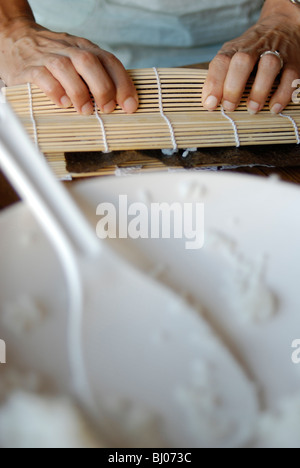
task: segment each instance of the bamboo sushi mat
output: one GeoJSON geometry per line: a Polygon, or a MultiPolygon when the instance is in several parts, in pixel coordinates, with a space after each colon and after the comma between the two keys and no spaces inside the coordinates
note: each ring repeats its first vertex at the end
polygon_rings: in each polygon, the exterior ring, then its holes
{"type": "Polygon", "coordinates": [[[238,108],[234,113],[228,114],[221,108],[211,113],[204,109],[201,102],[203,85],[207,74],[207,70],[191,69],[157,69],[129,70],[139,94],[140,104],[138,111],[132,115],[126,115],[119,107],[113,114],[103,115],[95,105],[95,113],[89,117],[83,117],[77,114],[74,108],[60,109],[47,98],[43,92],[34,86],[27,85],[5,88],[4,94],[22,121],[29,135],[46,157],[53,170],[60,179],[69,180],[74,178],[104,175],[125,175],[138,172],[198,168],[196,169],[239,166],[260,165],[281,167],[300,164],[300,134],[300,105],[291,103],[280,116],[273,116],[268,109],[268,101],[265,107],[258,115],[252,116],[247,111],[247,101],[251,87],[251,80],[247,85],[244,95],[238,108]],[[181,150],[170,157],[163,156],[160,150],[164,148],[181,150]],[[198,151],[185,155],[182,148],[197,147],[198,151]]]}

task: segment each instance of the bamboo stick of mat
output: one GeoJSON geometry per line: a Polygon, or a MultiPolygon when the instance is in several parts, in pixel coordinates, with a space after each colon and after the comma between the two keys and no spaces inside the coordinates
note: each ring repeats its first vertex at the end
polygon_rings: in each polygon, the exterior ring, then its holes
{"type": "Polygon", "coordinates": [[[220,108],[214,112],[209,112],[202,106],[202,89],[207,74],[207,70],[189,69],[159,69],[145,69],[129,71],[138,91],[140,102],[139,110],[133,115],[125,114],[119,106],[112,114],[102,114],[98,108],[98,114],[86,117],[78,115],[74,108],[60,109],[37,87],[24,85],[9,87],[3,90],[7,100],[19,116],[32,140],[37,139],[40,150],[45,153],[99,151],[166,149],[174,147],[173,131],[177,148],[229,147],[238,145],[234,129],[235,124],[239,140],[241,146],[297,143],[299,139],[300,117],[300,104],[290,103],[283,113],[293,118],[293,121],[270,113],[267,102],[264,108],[259,114],[252,116],[247,112],[247,100],[252,86],[249,81],[238,109],[233,113],[226,113],[234,122],[234,124],[223,115],[220,108]]]}

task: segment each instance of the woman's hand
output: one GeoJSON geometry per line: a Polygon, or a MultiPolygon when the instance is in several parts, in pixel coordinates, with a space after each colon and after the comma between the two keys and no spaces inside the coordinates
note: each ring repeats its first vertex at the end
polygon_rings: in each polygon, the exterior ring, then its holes
{"type": "Polygon", "coordinates": [[[260,59],[261,54],[267,51],[278,51],[283,59],[284,65],[279,86],[273,95],[270,102],[270,111],[276,114],[280,113],[291,100],[294,80],[300,79],[300,8],[293,4],[288,0],[267,0],[258,23],[238,39],[226,43],[210,65],[207,79],[203,91],[203,103],[205,108],[212,111],[222,102],[224,109],[229,112],[234,111],[238,106],[248,80],[258,61],[258,67],[255,79],[248,101],[248,109],[251,114],[255,114],[263,108],[281,68],[281,59],[273,55],[265,55],[260,59]]]}
{"type": "Polygon", "coordinates": [[[136,111],[138,106],[138,96],[133,83],[125,69],[116,57],[87,40],[65,34],[52,32],[36,24],[33,20],[26,18],[18,18],[9,22],[0,28],[0,76],[8,86],[29,83],[35,84],[45,92],[47,96],[59,106],[66,108],[73,104],[77,111],[85,116],[93,113],[93,107],[89,91],[91,92],[102,111],[106,113],[112,112],[118,103],[128,114],[136,111]]]}

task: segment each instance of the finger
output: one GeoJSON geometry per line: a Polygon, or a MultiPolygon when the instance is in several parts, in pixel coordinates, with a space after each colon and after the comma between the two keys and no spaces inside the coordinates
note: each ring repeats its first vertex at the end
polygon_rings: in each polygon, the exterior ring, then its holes
{"type": "Polygon", "coordinates": [[[272,87],[277,76],[280,71],[281,67],[280,60],[276,56],[269,54],[262,57],[259,63],[257,72],[255,80],[251,90],[250,95],[248,101],[248,110],[250,114],[255,114],[261,110],[264,106],[267,99],[270,94],[272,87]]]}
{"type": "Polygon", "coordinates": [[[59,82],[45,67],[41,66],[42,67],[33,67],[27,71],[25,77],[25,81],[37,85],[57,106],[65,108],[71,107],[72,103],[70,99],[67,95],[65,90],[59,82]]]}
{"type": "Polygon", "coordinates": [[[229,112],[234,111],[238,105],[244,92],[247,83],[256,63],[256,58],[248,54],[241,52],[237,52],[233,57],[231,61],[224,85],[223,96],[223,105],[225,109],[229,112]]]}
{"type": "Polygon", "coordinates": [[[281,81],[276,91],[272,97],[269,104],[271,112],[275,114],[279,114],[290,102],[294,91],[293,82],[299,78],[298,73],[293,69],[285,68],[282,74],[281,81]]]}
{"type": "Polygon", "coordinates": [[[88,88],[79,75],[71,61],[70,58],[63,55],[53,55],[47,59],[47,68],[52,74],[61,84],[64,89],[71,100],[76,110],[83,115],[89,115],[93,113],[93,106],[88,88]]]}
{"type": "Polygon", "coordinates": [[[116,57],[111,54],[106,53],[101,55],[101,60],[105,68],[110,76],[114,82],[116,91],[116,99],[118,104],[122,107],[124,111],[128,113],[132,113],[136,111],[139,104],[139,100],[137,91],[132,80],[122,64],[116,57]]]}
{"type": "Polygon", "coordinates": [[[75,69],[85,82],[94,97],[97,104],[103,112],[112,112],[116,106],[116,89],[113,81],[104,68],[99,59],[93,52],[77,49],[74,48],[71,52],[70,56],[73,65],[75,69]]]}
{"type": "Polygon", "coordinates": [[[224,84],[226,77],[230,64],[231,59],[227,56],[222,54],[218,54],[212,61],[210,64],[208,73],[203,89],[202,95],[202,99],[203,105],[207,110],[212,111],[216,109],[222,100],[224,84]]]}

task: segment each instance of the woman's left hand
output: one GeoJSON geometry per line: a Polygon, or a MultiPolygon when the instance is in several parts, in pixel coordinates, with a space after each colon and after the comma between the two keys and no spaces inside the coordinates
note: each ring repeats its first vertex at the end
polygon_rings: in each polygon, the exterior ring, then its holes
{"type": "Polygon", "coordinates": [[[248,109],[251,114],[256,114],[263,108],[272,90],[275,81],[281,70],[282,64],[280,57],[273,54],[268,54],[260,58],[265,51],[278,51],[283,61],[283,68],[280,83],[270,101],[270,111],[276,114],[280,113],[288,104],[291,100],[292,94],[296,86],[294,81],[300,78],[300,7],[293,4],[288,0],[267,0],[258,23],[240,37],[225,44],[221,50],[211,63],[203,91],[203,104],[205,108],[211,111],[216,109],[221,102],[226,111],[231,112],[235,110],[239,104],[249,78],[259,60],[258,68],[248,101],[248,109]]]}

